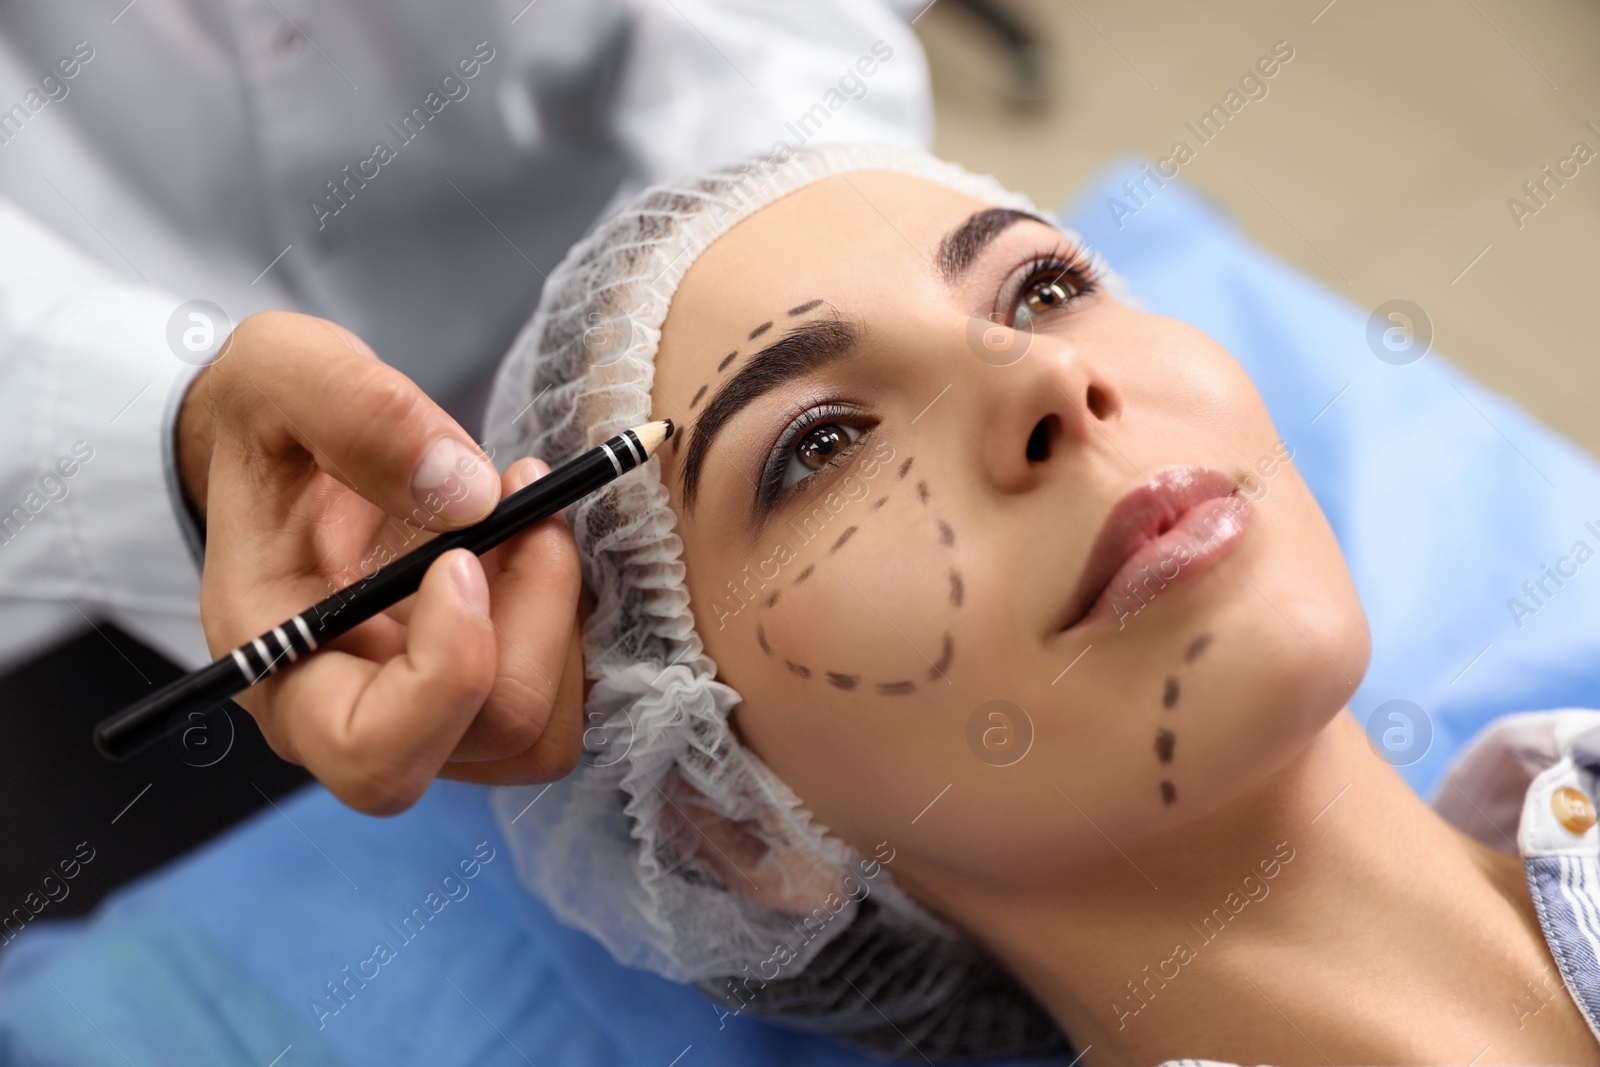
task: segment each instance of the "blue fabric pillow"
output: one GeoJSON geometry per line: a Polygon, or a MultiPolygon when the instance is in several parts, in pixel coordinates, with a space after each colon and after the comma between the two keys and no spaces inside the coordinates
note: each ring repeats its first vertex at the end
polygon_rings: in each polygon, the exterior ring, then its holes
{"type": "MultiPolygon", "coordinates": [[[[0,958],[0,1064],[200,1063],[282,1067],[417,1064],[444,1067],[537,1063],[544,1067],[703,1067],[722,1064],[861,1065],[876,1062],[836,1044],[720,1013],[694,991],[617,965],[593,939],[559,925],[519,884],[481,788],[439,782],[411,812],[386,821],[356,815],[313,786],[194,853],[112,896],[89,920],[31,926],[0,958]]],[[[1459,745],[1491,717],[1520,709],[1600,705],[1600,562],[1600,470],[1590,457],[1431,353],[1403,366],[1376,357],[1367,312],[1252,246],[1222,213],[1177,181],[1166,184],[1131,216],[1107,207],[1140,163],[1123,161],[1106,170],[1064,214],[1129,280],[1151,309],[1202,327],[1234,353],[1256,380],[1282,436],[1337,532],[1373,627],[1373,664],[1350,704],[1419,791],[1430,791],[1459,745]],[[1570,572],[1558,587],[1542,567],[1570,572]],[[1542,579],[1536,604],[1522,583],[1542,579]]]]}

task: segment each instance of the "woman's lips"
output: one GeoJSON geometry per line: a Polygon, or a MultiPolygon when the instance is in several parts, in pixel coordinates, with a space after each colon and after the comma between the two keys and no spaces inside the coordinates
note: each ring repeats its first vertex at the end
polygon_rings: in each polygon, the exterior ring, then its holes
{"type": "Polygon", "coordinates": [[[1146,484],[1131,491],[1113,507],[1097,537],[1073,595],[1061,629],[1104,621],[1139,609],[1168,586],[1197,577],[1233,550],[1254,514],[1249,500],[1236,494],[1237,483],[1220,472],[1200,466],[1173,466],[1159,469],[1146,484]],[[1119,600],[1128,611],[1118,611],[1119,600]]]}

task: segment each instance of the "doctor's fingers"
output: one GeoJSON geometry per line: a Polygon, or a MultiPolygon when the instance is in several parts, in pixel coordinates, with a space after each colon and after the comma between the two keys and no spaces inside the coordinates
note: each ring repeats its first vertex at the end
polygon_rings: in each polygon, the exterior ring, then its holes
{"type": "MultiPolygon", "coordinates": [[[[503,759],[447,762],[440,772],[439,777],[488,785],[511,785],[545,783],[564,777],[576,767],[582,754],[584,735],[584,701],[586,688],[581,638],[581,623],[574,618],[565,668],[561,673],[555,705],[538,740],[523,752],[503,759]]],[[[607,739],[597,734],[602,744],[607,739]]]]}
{"type": "MultiPolygon", "coordinates": [[[[205,555],[200,594],[201,619],[210,651],[216,656],[309,608],[369,573],[371,559],[363,547],[389,527],[384,514],[315,467],[303,470],[299,484],[280,485],[273,475],[260,471],[260,458],[221,448],[211,456],[205,555]]],[[[387,619],[372,619],[345,636],[358,643],[395,624],[387,619]]],[[[363,648],[345,648],[381,662],[385,657],[363,648]]]]}
{"type": "Polygon", "coordinates": [[[499,476],[493,465],[463,429],[403,373],[383,363],[358,336],[330,321],[291,312],[263,312],[242,321],[219,357],[207,370],[214,415],[215,449],[246,454],[267,486],[290,487],[303,480],[308,455],[315,465],[393,517],[406,517],[431,530],[453,529],[482,519],[499,500],[499,476]]]}
{"type": "Polygon", "coordinates": [[[382,664],[327,648],[241,694],[240,701],[256,718],[271,747],[285,758],[304,766],[347,806],[370,815],[395,815],[412,806],[442,768],[495,685],[496,639],[488,614],[490,590],[478,558],[462,548],[442,555],[425,573],[405,636],[405,650],[382,664]]]}
{"type": "MultiPolygon", "coordinates": [[[[510,539],[483,557],[490,590],[489,618],[496,633],[496,681],[481,710],[450,757],[456,761],[484,761],[523,756],[538,748],[553,767],[576,758],[577,721],[582,709],[559,703],[562,679],[569,666],[581,581],[577,547],[565,519],[557,514],[510,539]],[[562,750],[570,741],[571,753],[562,750]]],[[[508,496],[549,471],[544,463],[525,458],[510,466],[503,477],[503,490],[508,496]]],[[[577,667],[581,681],[581,655],[577,667]]]]}
{"type": "MultiPolygon", "coordinates": [[[[496,629],[496,682],[488,700],[456,748],[442,776],[493,784],[541,782],[560,777],[572,768],[579,755],[583,708],[583,661],[576,607],[581,591],[581,575],[575,542],[565,518],[558,513],[482,556],[490,587],[490,618],[496,629]]],[[[526,457],[513,463],[502,476],[503,498],[524,487],[550,470],[544,461],[526,457]]],[[[383,613],[400,624],[409,623],[416,598],[414,594],[383,613]]],[[[435,535],[421,534],[418,544],[435,535]]]]}

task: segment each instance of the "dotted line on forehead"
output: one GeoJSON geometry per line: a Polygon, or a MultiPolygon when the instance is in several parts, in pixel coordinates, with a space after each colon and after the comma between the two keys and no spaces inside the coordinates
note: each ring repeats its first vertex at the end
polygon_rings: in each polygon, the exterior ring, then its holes
{"type": "MultiPolygon", "coordinates": [[[[795,318],[806,314],[821,306],[825,302],[820,298],[815,298],[789,309],[786,313],[786,317],[795,318]]],[[[721,359],[716,368],[716,374],[721,376],[739,356],[739,349],[734,349],[721,359]]],[[[711,380],[700,384],[687,407],[692,411],[697,407],[709,389],[711,380]]],[[[750,331],[746,340],[755,340],[773,327],[775,321],[767,320],[750,331]]],[[[684,435],[675,435],[672,447],[674,455],[677,455],[684,435]]]]}

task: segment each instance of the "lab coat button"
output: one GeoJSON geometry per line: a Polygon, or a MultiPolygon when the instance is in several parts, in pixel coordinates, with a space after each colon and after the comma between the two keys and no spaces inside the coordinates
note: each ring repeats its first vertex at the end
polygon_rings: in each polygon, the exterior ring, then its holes
{"type": "Polygon", "coordinates": [[[1568,786],[1556,790],[1551,796],[1551,805],[1558,822],[1570,832],[1575,835],[1581,836],[1596,824],[1597,818],[1595,809],[1589,797],[1578,789],[1568,786]]]}

